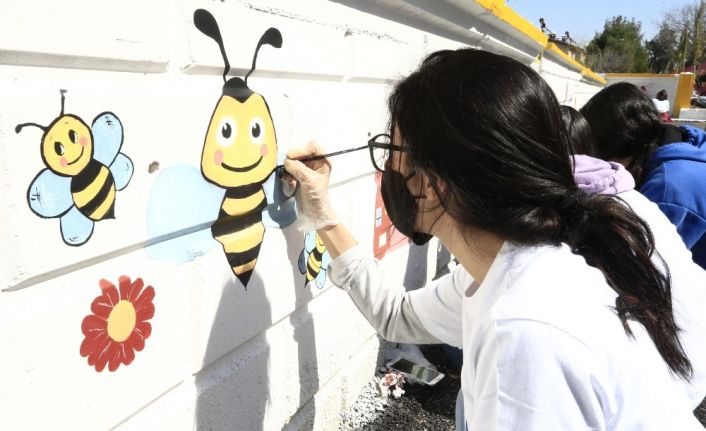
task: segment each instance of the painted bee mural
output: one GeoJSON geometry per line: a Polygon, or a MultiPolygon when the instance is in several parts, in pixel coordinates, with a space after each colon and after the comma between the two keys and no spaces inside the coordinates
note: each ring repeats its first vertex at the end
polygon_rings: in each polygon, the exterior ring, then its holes
{"type": "Polygon", "coordinates": [[[65,90],[61,90],[61,114],[46,127],[32,122],[16,125],[15,132],[19,133],[27,126],[36,127],[44,131],[41,141],[40,152],[46,168],[39,172],[30,185],[27,198],[30,209],[41,218],[60,218],[60,229],[63,240],[69,246],[79,246],[87,242],[93,233],[94,223],[101,220],[115,218],[114,211],[117,191],[123,190],[129,183],[134,169],[132,161],[120,151],[123,141],[123,127],[117,116],[109,112],[100,113],[94,120],[90,128],[80,117],[72,114],[64,114],[65,90]]]}
{"type": "Polygon", "coordinates": [[[315,280],[316,285],[320,290],[324,287],[326,279],[326,272],[331,261],[331,258],[320,236],[314,231],[308,231],[305,237],[305,246],[300,255],[298,265],[300,272],[306,275],[305,285],[315,280]]]}
{"type": "Polygon", "coordinates": [[[247,80],[255,69],[258,54],[263,44],[281,48],[282,37],[278,29],[270,28],[260,38],[253,56],[252,67],[243,79],[237,77],[226,79],[230,67],[218,24],[210,13],[202,9],[194,11],[194,26],[217,43],[225,65],[222,92],[212,113],[203,143],[199,179],[190,166],[176,165],[161,172],[152,190],[147,218],[149,232],[152,237],[169,236],[174,238],[166,242],[149,247],[148,252],[153,258],[181,262],[191,260],[206,252],[212,245],[205,237],[205,229],[222,246],[227,261],[233,273],[246,289],[256,265],[266,227],[284,228],[296,220],[296,206],[292,196],[286,194],[275,170],[284,161],[284,154],[279,153],[274,123],[267,103],[263,96],[250,89],[247,80]]]}
{"type": "Polygon", "coordinates": [[[218,218],[211,228],[214,239],[222,244],[228,262],[237,278],[246,286],[255,267],[265,230],[261,214],[267,203],[262,185],[272,174],[277,164],[277,144],[274,126],[268,106],[264,98],[250,89],[247,84],[248,77],[255,68],[258,53],[262,45],[266,44],[277,48],[281,48],[282,40],[280,32],[274,28],[268,29],[259,40],[253,59],[253,66],[244,79],[237,77],[226,80],[229,66],[218,24],[209,12],[199,8],[194,15],[194,24],[203,33],[217,42],[225,63],[223,93],[215,107],[207,131],[202,152],[201,169],[206,180],[224,189],[225,193],[218,218]]]}

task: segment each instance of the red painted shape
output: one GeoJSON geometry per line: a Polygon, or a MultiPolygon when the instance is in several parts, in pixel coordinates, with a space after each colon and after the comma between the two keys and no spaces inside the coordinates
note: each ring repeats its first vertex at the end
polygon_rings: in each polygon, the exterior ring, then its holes
{"type": "Polygon", "coordinates": [[[120,276],[119,281],[119,289],[112,283],[104,279],[99,280],[101,295],[95,298],[91,305],[92,314],[87,315],[83,320],[81,326],[84,337],[80,347],[80,355],[87,358],[88,366],[94,366],[97,372],[102,372],[107,365],[109,371],[116,371],[121,364],[128,365],[132,363],[135,358],[135,351],[142,351],[145,345],[145,341],[151,334],[151,325],[148,321],[154,316],[155,308],[153,302],[155,292],[152,286],[144,287],[143,279],[137,278],[133,283],[128,276],[120,276]],[[122,341],[115,341],[108,332],[108,324],[112,311],[122,301],[127,301],[131,303],[135,313],[135,319],[134,326],[128,337],[122,341]]]}
{"type": "Polygon", "coordinates": [[[408,238],[395,229],[385,209],[381,193],[381,185],[382,173],[377,171],[375,175],[376,188],[375,213],[373,247],[375,258],[382,259],[386,253],[408,243],[408,238]]]}

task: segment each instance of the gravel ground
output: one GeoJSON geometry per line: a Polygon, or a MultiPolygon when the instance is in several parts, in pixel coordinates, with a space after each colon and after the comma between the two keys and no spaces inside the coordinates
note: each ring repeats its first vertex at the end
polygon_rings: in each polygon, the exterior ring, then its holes
{"type": "MultiPolygon", "coordinates": [[[[376,379],[368,383],[352,407],[341,414],[340,431],[434,430],[445,431],[455,431],[455,400],[460,387],[460,381],[448,377],[448,363],[440,346],[426,346],[421,348],[427,359],[446,375],[439,383],[432,387],[420,385],[404,385],[405,393],[398,399],[391,398],[382,399],[376,379]]],[[[696,410],[695,415],[706,429],[706,399],[696,410]]],[[[379,379],[384,373],[378,372],[375,378],[379,379]]]]}
{"type": "MultiPolygon", "coordinates": [[[[451,379],[448,375],[448,364],[440,346],[421,347],[425,357],[436,366],[438,370],[447,375],[433,387],[406,384],[404,388],[405,392],[399,399],[390,398],[382,399],[376,380],[370,381],[363,390],[354,405],[341,415],[341,431],[416,430],[451,431],[455,430],[455,403],[457,394],[460,389],[460,380],[451,379]]],[[[379,379],[384,373],[378,372],[375,378],[379,379]]]]}

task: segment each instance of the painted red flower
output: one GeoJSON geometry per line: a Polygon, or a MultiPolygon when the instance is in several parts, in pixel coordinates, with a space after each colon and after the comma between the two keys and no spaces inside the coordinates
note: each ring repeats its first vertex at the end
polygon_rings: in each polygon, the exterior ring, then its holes
{"type": "Polygon", "coordinates": [[[101,372],[108,364],[108,370],[112,372],[117,370],[121,363],[127,365],[131,364],[135,357],[135,351],[142,351],[145,345],[145,340],[151,335],[151,323],[145,322],[153,317],[155,310],[153,301],[155,294],[153,287],[148,286],[143,290],[144,284],[142,278],[137,278],[133,283],[128,276],[120,276],[119,281],[119,290],[110,282],[104,279],[99,282],[102,292],[91,304],[91,309],[93,313],[85,317],[82,322],[82,331],[85,337],[80,347],[80,355],[88,358],[88,365],[95,366],[96,372],[101,372]]]}

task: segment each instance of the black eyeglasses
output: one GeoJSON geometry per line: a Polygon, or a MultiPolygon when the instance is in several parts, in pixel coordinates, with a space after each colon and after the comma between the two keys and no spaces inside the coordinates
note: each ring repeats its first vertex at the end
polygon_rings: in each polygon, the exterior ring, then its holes
{"type": "Polygon", "coordinates": [[[380,172],[384,172],[386,163],[392,151],[408,152],[409,149],[398,145],[392,144],[392,139],[390,135],[385,133],[381,133],[372,137],[368,142],[368,146],[372,163],[375,168],[380,172]]]}

